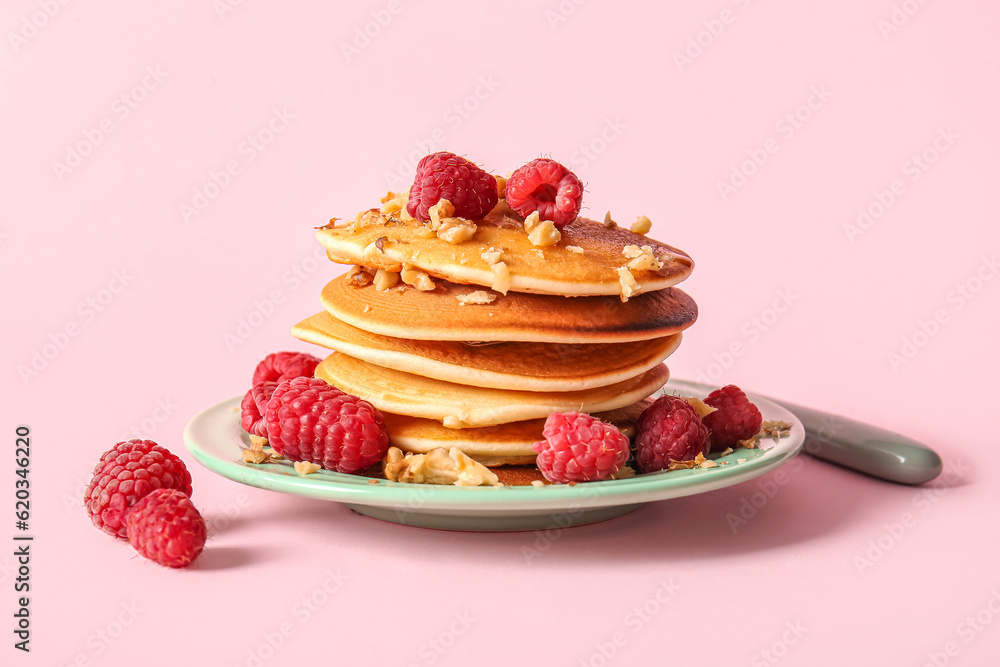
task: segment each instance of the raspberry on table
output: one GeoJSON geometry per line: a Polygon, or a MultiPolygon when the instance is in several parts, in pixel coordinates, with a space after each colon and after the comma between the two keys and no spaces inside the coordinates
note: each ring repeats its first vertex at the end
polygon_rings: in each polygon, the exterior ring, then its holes
{"type": "Polygon", "coordinates": [[[268,354],[257,366],[254,371],[251,386],[254,386],[264,381],[282,382],[300,376],[312,376],[321,359],[307,353],[287,351],[268,354]]]}
{"type": "Polygon", "coordinates": [[[267,435],[263,417],[267,403],[274,391],[280,383],[273,381],[264,381],[254,385],[245,395],[241,403],[241,427],[250,434],[266,439],[267,435]]]}
{"type": "Polygon", "coordinates": [[[425,156],[418,164],[414,181],[410,188],[407,209],[409,215],[423,222],[430,221],[429,209],[442,200],[448,200],[454,208],[454,216],[474,220],[482,218],[494,208],[498,201],[498,185],[495,177],[464,158],[449,152],[442,151],[425,156]]]}
{"type": "Polygon", "coordinates": [[[126,514],[126,523],[129,543],[143,556],[161,565],[172,568],[185,568],[201,554],[205,543],[207,534],[205,521],[186,494],[176,490],[163,488],[153,491],[138,501],[126,514]]]}
{"type": "Polygon", "coordinates": [[[388,435],[382,414],[368,402],[357,397],[343,392],[320,379],[300,377],[281,383],[275,390],[267,404],[264,417],[269,443],[274,451],[294,461],[309,461],[342,473],[355,473],[363,470],[382,459],[388,448],[388,435]]]}
{"type": "Polygon", "coordinates": [[[637,463],[643,472],[651,472],[668,468],[671,461],[686,461],[695,459],[699,453],[704,455],[708,453],[710,444],[708,430],[693,407],[683,399],[674,396],[664,395],[643,411],[637,423],[636,447],[637,463]]]}
{"type": "Polygon", "coordinates": [[[190,474],[182,460],[165,448],[150,440],[133,439],[117,443],[114,448],[104,453],[95,468],[93,477],[84,494],[85,508],[95,526],[107,533],[121,539],[127,539],[125,512],[139,500],[154,490],[161,488],[174,489],[190,496],[192,491],[190,474]]]}
{"type": "Polygon", "coordinates": [[[704,402],[717,410],[705,416],[703,421],[710,431],[712,450],[723,450],[729,447],[737,447],[739,442],[753,437],[760,430],[762,423],[762,414],[741,389],[734,385],[728,385],[710,393],[704,402]]]}
{"type": "Polygon", "coordinates": [[[587,414],[574,412],[563,413],[555,412],[547,416],[543,430],[543,440],[534,444],[531,448],[538,454],[536,463],[545,478],[556,483],[595,481],[606,479],[618,472],[628,459],[630,451],[629,441],[616,427],[587,414]]]}
{"type": "Polygon", "coordinates": [[[537,210],[541,219],[552,221],[556,227],[562,227],[576,219],[581,208],[583,192],[583,184],[575,174],[557,161],[546,158],[538,158],[515,170],[507,180],[505,190],[505,199],[510,208],[525,217],[537,210]]]}

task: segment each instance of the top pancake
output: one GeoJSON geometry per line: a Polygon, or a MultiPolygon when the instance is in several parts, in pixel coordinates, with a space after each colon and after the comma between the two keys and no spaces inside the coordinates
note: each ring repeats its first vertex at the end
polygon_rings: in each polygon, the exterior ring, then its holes
{"type": "Polygon", "coordinates": [[[372,284],[356,288],[344,275],[334,279],[323,288],[321,295],[322,306],[336,318],[363,330],[391,337],[438,341],[515,341],[571,344],[631,342],[659,338],[680,332],[693,324],[697,317],[697,306],[690,297],[678,288],[670,288],[636,296],[623,303],[616,297],[600,296],[573,298],[511,292],[506,295],[490,292],[496,298],[491,304],[461,305],[458,298],[478,290],[438,280],[435,290],[425,292],[403,285],[379,292],[372,284]]]}
{"type": "Polygon", "coordinates": [[[601,223],[581,217],[561,228],[562,239],[552,247],[534,248],[524,229],[523,218],[501,203],[481,220],[477,220],[478,230],[472,239],[455,245],[436,237],[428,239],[418,237],[415,232],[425,225],[416,220],[406,222],[372,214],[373,221],[354,233],[345,225],[322,227],[316,235],[332,261],[397,271],[406,263],[433,276],[454,282],[492,287],[495,275],[481,254],[491,249],[502,250],[500,261],[506,264],[510,274],[510,291],[571,296],[619,295],[622,291],[617,270],[628,262],[622,251],[626,245],[651,246],[653,256],[669,255],[662,269],[632,271],[641,293],[664,289],[687,279],[693,268],[693,262],[683,251],[620,227],[607,228],[601,223]],[[370,245],[380,238],[385,238],[381,252],[370,245]],[[567,246],[582,248],[582,253],[570,251],[567,246]]]}

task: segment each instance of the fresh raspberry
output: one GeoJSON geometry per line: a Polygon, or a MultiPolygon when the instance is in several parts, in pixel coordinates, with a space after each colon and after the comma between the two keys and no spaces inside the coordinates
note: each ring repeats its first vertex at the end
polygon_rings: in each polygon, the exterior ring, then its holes
{"type": "Polygon", "coordinates": [[[551,220],[556,227],[562,227],[576,219],[582,205],[583,185],[576,175],[558,162],[547,158],[538,158],[515,170],[507,180],[505,192],[506,201],[510,208],[525,217],[537,210],[542,220],[551,220]]]}
{"type": "Polygon", "coordinates": [[[256,366],[251,384],[252,387],[263,381],[271,381],[279,383],[300,376],[312,376],[321,359],[306,353],[285,351],[269,354],[256,366]]]}
{"type": "Polygon", "coordinates": [[[276,388],[266,407],[265,422],[269,443],[275,451],[294,461],[309,461],[343,473],[353,473],[364,470],[382,458],[388,449],[388,436],[382,414],[369,403],[355,396],[347,394],[317,378],[296,378],[283,383],[276,388]]]}
{"type": "Polygon", "coordinates": [[[207,534],[205,521],[186,494],[176,490],[162,488],[153,491],[137,502],[127,513],[126,522],[129,543],[143,556],[171,569],[187,567],[202,552],[207,534]]]}
{"type": "Polygon", "coordinates": [[[267,434],[263,418],[266,406],[275,389],[281,383],[272,381],[264,381],[254,385],[245,395],[241,403],[241,427],[251,435],[266,438],[267,434]]]}
{"type": "Polygon", "coordinates": [[[114,448],[104,453],[95,468],[93,478],[86,490],[84,496],[86,510],[94,525],[109,534],[122,539],[128,538],[125,520],[126,510],[152,491],[161,488],[175,489],[191,496],[191,475],[182,460],[163,447],[150,440],[133,439],[117,443],[114,448]]]}
{"type": "Polygon", "coordinates": [[[732,385],[727,385],[711,393],[703,402],[718,410],[704,417],[703,421],[710,431],[711,444],[714,450],[723,450],[729,447],[736,447],[741,440],[749,439],[759,432],[762,424],[762,414],[739,387],[732,385]]]}
{"type": "Polygon", "coordinates": [[[641,414],[637,423],[636,449],[638,466],[645,472],[667,469],[671,461],[684,461],[696,459],[697,454],[707,454],[709,450],[709,432],[694,408],[681,398],[665,395],[659,398],[641,414]]]}
{"type": "Polygon", "coordinates": [[[412,217],[425,222],[430,220],[429,209],[443,199],[447,199],[454,207],[454,216],[473,220],[482,218],[494,208],[498,201],[497,183],[495,177],[464,158],[449,152],[438,152],[426,156],[418,163],[415,178],[409,192],[407,211],[412,217]]]}
{"type": "Polygon", "coordinates": [[[543,440],[534,444],[531,449],[538,453],[536,464],[546,479],[558,483],[596,481],[605,479],[615,474],[627,460],[630,452],[628,439],[614,426],[587,414],[573,412],[563,413],[554,412],[547,417],[543,430],[543,440]]]}

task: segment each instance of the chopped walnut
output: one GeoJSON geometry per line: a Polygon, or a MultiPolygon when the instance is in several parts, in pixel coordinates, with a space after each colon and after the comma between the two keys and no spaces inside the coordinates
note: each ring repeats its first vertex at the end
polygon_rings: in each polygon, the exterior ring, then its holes
{"type": "Polygon", "coordinates": [[[505,199],[505,191],[507,180],[507,178],[497,175],[493,175],[497,183],[498,199],[505,199]]]}
{"type": "Polygon", "coordinates": [[[245,462],[259,465],[265,463],[270,459],[270,455],[262,451],[257,451],[250,449],[242,451],[242,458],[245,462]]]}
{"type": "Polygon", "coordinates": [[[293,467],[298,474],[303,475],[307,475],[312,474],[320,470],[321,466],[315,463],[306,461],[296,461],[293,465],[293,467]]]}
{"type": "Polygon", "coordinates": [[[400,275],[398,272],[393,272],[382,269],[377,269],[373,279],[374,285],[377,291],[385,291],[395,286],[398,282],[400,275]]]}
{"type": "Polygon", "coordinates": [[[421,291],[431,291],[435,289],[435,284],[432,278],[428,274],[405,265],[399,275],[404,283],[412,286],[421,291]]]}
{"type": "Polygon", "coordinates": [[[263,447],[268,444],[268,439],[265,437],[257,436],[250,433],[250,439],[251,443],[250,448],[251,451],[259,452],[263,452],[263,447]]]}
{"type": "Polygon", "coordinates": [[[386,196],[381,199],[383,205],[380,210],[380,214],[395,217],[402,217],[402,212],[406,209],[408,202],[408,193],[396,193],[389,191],[386,196]]]}
{"type": "Polygon", "coordinates": [[[734,451],[732,447],[727,447],[726,449],[721,452],[721,456],[725,456],[732,453],[734,451]]]}
{"type": "Polygon", "coordinates": [[[623,254],[630,259],[627,265],[630,270],[658,270],[662,267],[662,263],[653,255],[651,246],[647,245],[640,246],[632,245],[626,245],[623,249],[623,254]]]}
{"type": "Polygon", "coordinates": [[[481,253],[481,257],[488,265],[492,265],[497,263],[500,261],[501,253],[503,251],[495,249],[491,246],[487,251],[481,253]]]}
{"type": "Polygon", "coordinates": [[[789,437],[792,426],[790,422],[769,420],[762,423],[761,430],[758,435],[761,437],[770,437],[776,441],[780,438],[789,437]]]}
{"type": "Polygon", "coordinates": [[[631,225],[630,230],[635,233],[645,235],[651,230],[651,220],[646,216],[642,215],[637,218],[637,220],[631,225]]]}
{"type": "Polygon", "coordinates": [[[464,242],[473,238],[477,230],[476,224],[468,220],[460,218],[445,218],[441,222],[436,232],[438,237],[452,244],[458,244],[464,242]]]}
{"type": "Polygon", "coordinates": [[[604,219],[603,223],[605,228],[611,229],[617,227],[617,223],[612,219],[610,211],[608,211],[604,219]]]}
{"type": "Polygon", "coordinates": [[[618,470],[611,478],[615,480],[623,479],[627,479],[636,476],[636,471],[632,468],[628,466],[624,466],[618,470]]]}
{"type": "Polygon", "coordinates": [[[374,277],[374,273],[370,268],[359,266],[353,266],[349,272],[347,278],[350,285],[357,287],[361,287],[372,283],[374,277]]]}
{"type": "Polygon", "coordinates": [[[541,220],[538,211],[534,211],[525,218],[524,223],[524,227],[532,244],[537,247],[547,247],[556,244],[561,238],[561,233],[555,226],[551,220],[541,220]]]}
{"type": "Polygon", "coordinates": [[[531,485],[538,488],[541,488],[545,486],[544,482],[536,479],[531,481],[531,485]]]}
{"type": "Polygon", "coordinates": [[[430,228],[435,231],[440,227],[442,220],[453,216],[455,211],[454,207],[448,199],[442,199],[436,204],[428,209],[428,213],[430,217],[430,228]]]}
{"type": "Polygon", "coordinates": [[[680,398],[692,406],[701,419],[718,410],[717,408],[710,406],[700,399],[695,397],[687,397],[681,396],[680,398]]]}
{"type": "Polygon", "coordinates": [[[630,297],[639,291],[639,286],[637,282],[627,266],[618,267],[617,271],[621,288],[621,298],[622,302],[627,302],[630,297]]]}
{"type": "Polygon", "coordinates": [[[456,297],[460,304],[461,305],[479,305],[490,304],[497,298],[495,294],[482,290],[478,290],[470,293],[457,295],[456,297]]]}
{"type": "Polygon", "coordinates": [[[509,289],[511,284],[510,272],[505,262],[497,262],[490,267],[494,275],[492,289],[505,295],[509,289]]]}
{"type": "Polygon", "coordinates": [[[466,486],[495,485],[498,481],[498,477],[486,467],[464,454],[459,448],[453,447],[448,450],[436,448],[424,454],[403,453],[399,448],[390,447],[383,462],[383,472],[389,481],[466,486]]]}
{"type": "Polygon", "coordinates": [[[584,249],[581,247],[573,245],[567,245],[565,250],[578,254],[584,254],[584,249]]]}

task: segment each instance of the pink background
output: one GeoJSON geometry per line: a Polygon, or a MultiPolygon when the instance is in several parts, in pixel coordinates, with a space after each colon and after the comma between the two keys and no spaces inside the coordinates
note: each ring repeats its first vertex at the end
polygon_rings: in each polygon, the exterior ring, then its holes
{"type": "MultiPolygon", "coordinates": [[[[0,11],[0,143],[3,155],[0,263],[4,320],[3,466],[12,466],[15,425],[32,427],[32,653],[15,652],[7,629],[4,664],[122,664],[301,665],[321,658],[339,664],[579,664],[992,665],[1000,651],[1000,575],[996,569],[998,474],[988,449],[995,445],[1000,232],[997,9],[994,3],[734,1],[700,3],[450,2],[272,3],[204,0],[160,3],[11,0],[0,11]],[[623,519],[557,534],[460,535],[399,527],[356,516],[342,506],[241,487],[200,467],[181,445],[182,428],[201,409],[245,391],[254,363],[270,350],[309,348],[290,337],[290,325],[318,310],[318,291],[340,268],[318,258],[311,228],[370,205],[392,185],[409,182],[415,158],[441,148],[458,152],[501,174],[543,153],[567,163],[587,184],[586,213],[653,219],[653,235],[692,253],[698,268],[684,287],[699,303],[702,317],[670,364],[676,377],[726,382],[879,424],[927,442],[945,456],[947,475],[925,489],[891,485],[808,459],[794,464],[780,485],[773,476],[710,494],[650,505],[623,519]],[[215,529],[196,568],[174,572],[145,561],[89,525],[79,501],[95,459],[118,439],[138,435],[155,439],[182,455],[193,471],[196,502],[215,529]],[[770,489],[770,496],[747,524],[731,529],[726,515],[770,489]]],[[[0,556],[4,617],[14,612],[13,557],[0,556]]]]}

